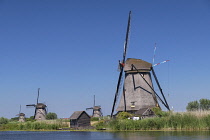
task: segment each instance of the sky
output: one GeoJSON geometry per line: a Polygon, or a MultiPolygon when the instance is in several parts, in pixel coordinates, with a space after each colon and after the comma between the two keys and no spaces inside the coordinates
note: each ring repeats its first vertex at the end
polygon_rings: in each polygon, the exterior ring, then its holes
{"type": "MultiPolygon", "coordinates": [[[[36,104],[37,92],[38,88],[40,88],[39,102],[45,103],[48,107],[48,112],[53,112],[57,114],[59,118],[69,118],[74,111],[81,111],[93,106],[93,96],[96,95],[96,105],[101,105],[102,109],[104,115],[110,115],[116,89],[119,72],[117,71],[118,63],[122,58],[129,11],[132,11],[131,22],[131,27],[127,54],[127,58],[137,58],[152,63],[154,47],[155,42],[157,47],[155,58],[155,63],[161,62],[165,60],[170,60],[169,62],[153,67],[171,109],[178,112],[185,111],[188,102],[198,100],[202,98],[210,99],[209,73],[210,65],[208,64],[210,59],[210,0],[204,0],[126,0],[44,0],[0,0],[0,107],[0,117],[13,118],[19,113],[19,109],[21,104],[21,112],[25,113],[27,117],[33,116],[34,108],[27,108],[26,104],[36,104]]],[[[87,111],[90,115],[92,111],[87,111]]]]}

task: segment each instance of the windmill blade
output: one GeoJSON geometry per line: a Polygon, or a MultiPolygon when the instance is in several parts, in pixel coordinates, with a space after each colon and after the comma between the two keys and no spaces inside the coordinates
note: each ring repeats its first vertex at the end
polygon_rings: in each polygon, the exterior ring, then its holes
{"type": "Polygon", "coordinates": [[[47,105],[44,110],[45,110],[45,111],[47,115],[48,111],[47,105]]]}
{"type": "Polygon", "coordinates": [[[153,65],[153,67],[167,62],[171,60],[166,60],[164,61],[163,61],[159,63],[153,65]]]}
{"type": "Polygon", "coordinates": [[[38,94],[37,99],[37,103],[38,105],[39,93],[40,87],[39,89],[38,87],[38,94]]]}
{"type": "Polygon", "coordinates": [[[151,68],[153,76],[154,76],[156,82],[161,93],[164,100],[164,104],[166,108],[170,111],[170,108],[164,95],[161,87],[160,86],[159,82],[155,73],[154,69],[152,68],[151,68]]]}
{"type": "Polygon", "coordinates": [[[95,94],[94,97],[94,102],[93,107],[95,107],[95,94]]]}
{"type": "Polygon", "coordinates": [[[155,59],[156,47],[156,42],[154,48],[153,60],[153,64],[154,66],[155,59]]]}
{"type": "Polygon", "coordinates": [[[120,64],[120,72],[117,85],[116,91],[113,104],[111,115],[112,118],[113,116],[113,115],[117,99],[119,92],[120,87],[122,79],[123,72],[124,70],[124,66],[126,55],[128,43],[128,39],[130,30],[130,24],[131,16],[131,12],[130,10],[129,15],[127,29],[125,41],[124,46],[123,58],[121,63],[120,64]]]}
{"type": "Polygon", "coordinates": [[[129,15],[128,22],[126,36],[124,46],[123,58],[122,62],[124,65],[126,56],[127,51],[128,43],[130,28],[130,24],[131,16],[131,12],[130,10],[129,15]]]}
{"type": "Polygon", "coordinates": [[[21,112],[21,104],[20,106],[19,115],[21,112]]]}
{"type": "Polygon", "coordinates": [[[36,113],[36,109],[35,107],[34,118],[35,120],[36,113]]]}
{"type": "Polygon", "coordinates": [[[90,108],[86,108],[86,110],[89,110],[94,108],[92,107],[90,108]]]}
{"type": "Polygon", "coordinates": [[[32,106],[35,107],[37,105],[33,104],[25,105],[28,107],[32,106]]]}

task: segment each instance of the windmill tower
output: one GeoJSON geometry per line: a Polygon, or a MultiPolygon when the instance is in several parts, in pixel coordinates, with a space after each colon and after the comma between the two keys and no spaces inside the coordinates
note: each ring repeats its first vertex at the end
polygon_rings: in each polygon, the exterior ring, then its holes
{"type": "Polygon", "coordinates": [[[30,107],[35,107],[34,119],[37,120],[46,120],[47,110],[46,111],[47,106],[43,103],[40,103],[38,102],[39,98],[39,92],[40,88],[38,88],[38,89],[37,104],[30,104],[25,106],[30,107]]]}
{"type": "Polygon", "coordinates": [[[130,29],[131,11],[129,14],[127,30],[125,42],[124,47],[123,58],[121,62],[119,64],[120,68],[120,72],[118,80],[117,87],[114,100],[111,115],[112,118],[115,108],[119,94],[120,88],[122,84],[123,84],[123,91],[121,98],[116,111],[120,112],[125,111],[134,114],[139,114],[141,115],[143,110],[147,110],[154,107],[160,107],[158,101],[158,100],[169,110],[170,110],[167,102],[161,88],[151,63],[145,61],[140,59],[128,58],[125,62],[126,56],[127,48],[130,29]],[[151,76],[152,74],[162,95],[162,98],[158,95],[154,89],[151,76]],[[123,80],[123,73],[125,77],[123,80]],[[124,80],[124,84],[121,82],[124,80]]]}
{"type": "Polygon", "coordinates": [[[88,110],[92,109],[93,110],[92,115],[92,117],[102,117],[103,115],[101,110],[101,106],[95,106],[95,94],[94,97],[94,102],[93,107],[87,108],[85,109],[88,110]]]}
{"type": "Polygon", "coordinates": [[[16,115],[19,116],[19,122],[25,122],[25,114],[23,113],[21,113],[21,104],[20,107],[19,114],[16,115]]]}

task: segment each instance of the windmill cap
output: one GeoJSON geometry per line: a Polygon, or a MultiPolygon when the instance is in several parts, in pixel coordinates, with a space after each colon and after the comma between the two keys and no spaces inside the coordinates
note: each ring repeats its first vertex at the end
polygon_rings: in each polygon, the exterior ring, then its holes
{"type": "Polygon", "coordinates": [[[36,108],[40,108],[41,109],[46,107],[46,105],[42,103],[38,103],[36,106],[36,108]]]}
{"type": "Polygon", "coordinates": [[[124,71],[126,72],[131,71],[136,71],[136,69],[141,72],[149,72],[151,70],[152,64],[143,60],[139,59],[132,58],[128,58],[125,63],[124,71]],[[136,68],[132,68],[132,65],[136,66],[134,67],[136,68]]]}
{"type": "Polygon", "coordinates": [[[20,113],[15,116],[25,116],[25,114],[24,113],[20,113]]]}

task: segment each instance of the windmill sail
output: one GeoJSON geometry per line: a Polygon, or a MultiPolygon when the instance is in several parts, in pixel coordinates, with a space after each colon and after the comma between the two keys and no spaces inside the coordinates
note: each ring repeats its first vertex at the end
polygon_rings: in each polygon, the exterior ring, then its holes
{"type": "Polygon", "coordinates": [[[122,77],[123,73],[125,60],[127,51],[128,43],[128,41],[130,29],[131,14],[131,10],[129,13],[129,15],[127,29],[125,41],[124,46],[123,58],[121,63],[120,64],[120,72],[117,85],[116,91],[115,95],[112,109],[111,116],[112,118],[115,108],[115,107],[117,100],[119,92],[120,86],[122,81],[122,77]]]}

